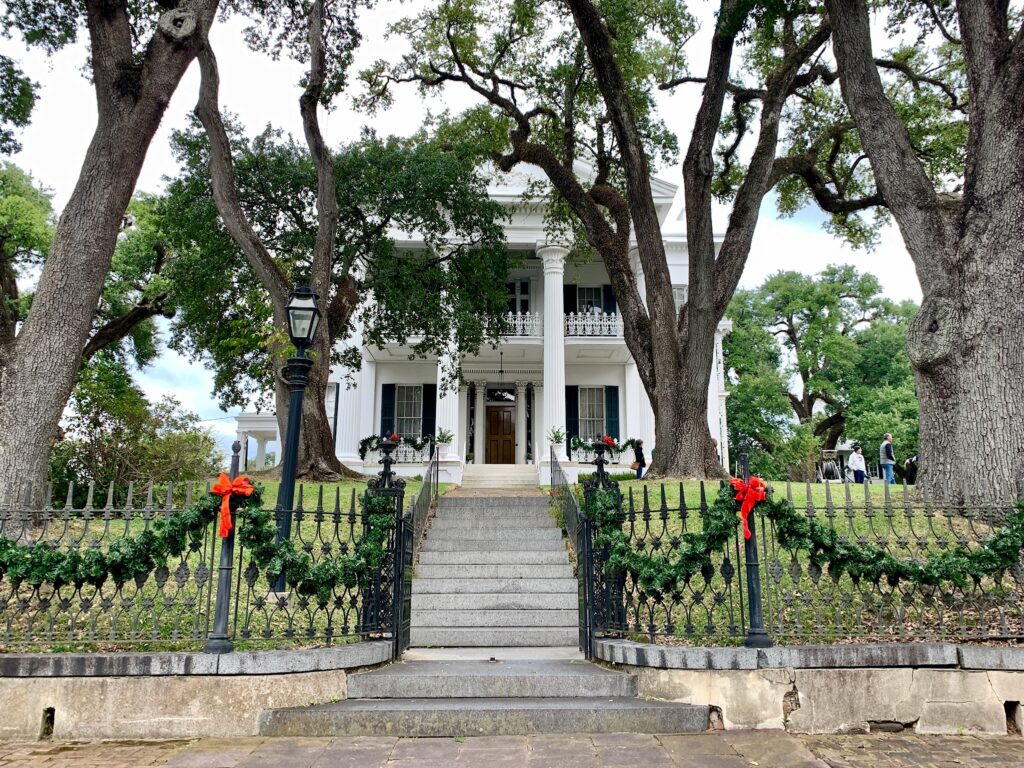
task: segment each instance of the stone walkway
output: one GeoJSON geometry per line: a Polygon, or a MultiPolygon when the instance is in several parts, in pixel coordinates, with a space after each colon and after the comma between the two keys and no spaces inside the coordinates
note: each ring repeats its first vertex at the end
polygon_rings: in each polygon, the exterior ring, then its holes
{"type": "Polygon", "coordinates": [[[1024,768],[1024,742],[1019,736],[1000,738],[951,737],[898,734],[871,736],[794,736],[779,732],[732,731],[706,735],[658,736],[631,734],[469,738],[463,739],[398,739],[389,737],[328,739],[252,739],[145,742],[119,742],[0,744],[0,765],[54,768],[133,768],[145,766],[176,768],[459,768],[751,768],[953,768],[1024,768]]]}

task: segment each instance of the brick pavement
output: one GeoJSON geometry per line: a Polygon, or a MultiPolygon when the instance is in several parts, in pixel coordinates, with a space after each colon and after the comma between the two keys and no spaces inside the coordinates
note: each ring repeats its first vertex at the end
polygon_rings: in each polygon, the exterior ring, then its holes
{"type": "Polygon", "coordinates": [[[151,766],[170,768],[683,768],[957,768],[1024,768],[1024,741],[1019,737],[989,738],[895,734],[868,736],[796,736],[779,732],[730,731],[704,735],[655,736],[635,734],[530,736],[451,739],[400,739],[389,737],[321,739],[250,739],[143,742],[39,742],[27,744],[0,744],[0,767],[21,766],[28,768],[131,768],[151,766]]]}

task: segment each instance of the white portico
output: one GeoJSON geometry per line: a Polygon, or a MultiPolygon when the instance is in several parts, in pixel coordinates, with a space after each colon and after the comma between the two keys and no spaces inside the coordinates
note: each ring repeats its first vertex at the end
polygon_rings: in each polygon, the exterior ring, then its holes
{"type": "MultiPolygon", "coordinates": [[[[367,473],[379,471],[379,455],[366,448],[370,437],[396,433],[405,441],[397,451],[399,473],[409,476],[420,474],[430,447],[418,448],[426,437],[449,431],[453,437],[442,462],[442,480],[461,482],[464,467],[471,465],[528,465],[536,467],[538,482],[548,482],[549,430],[561,427],[569,436],[560,458],[573,476],[590,457],[588,452],[571,446],[608,434],[620,440],[643,438],[647,457],[655,450],[654,415],[623,336],[622,322],[607,271],[601,261],[574,261],[567,246],[548,239],[542,208],[523,200],[535,173],[521,171],[499,177],[489,190],[492,198],[508,206],[512,217],[505,230],[509,248],[524,255],[520,265],[507,276],[508,331],[497,346],[488,345],[461,361],[459,384],[449,383],[452,360],[410,359],[411,346],[399,341],[379,347],[364,346],[359,328],[346,343],[361,349],[362,368],[346,382],[346,370],[332,370],[337,454],[344,464],[367,473]]],[[[721,338],[730,328],[727,320],[719,326],[709,393],[708,421],[712,436],[717,439],[723,463],[729,464],[721,338]]],[[[674,294],[680,302],[686,295],[687,255],[684,236],[665,237],[674,294]]],[[[675,196],[676,186],[653,179],[655,199],[664,223],[675,196]]],[[[634,252],[640,292],[644,296],[643,276],[634,252]]],[[[250,414],[238,418],[241,433],[250,414]]]]}

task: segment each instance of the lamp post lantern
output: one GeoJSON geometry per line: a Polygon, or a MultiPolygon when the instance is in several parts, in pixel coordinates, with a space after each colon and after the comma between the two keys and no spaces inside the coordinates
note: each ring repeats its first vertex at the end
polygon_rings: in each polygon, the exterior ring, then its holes
{"type": "MultiPolygon", "coordinates": [[[[309,287],[303,286],[295,289],[286,307],[289,335],[296,348],[296,355],[288,360],[283,372],[290,388],[287,429],[283,449],[282,473],[277,502],[278,528],[277,540],[278,544],[290,538],[303,399],[313,361],[305,353],[313,343],[320,321],[320,311],[317,301],[318,297],[309,287]]],[[[285,576],[282,572],[275,586],[277,593],[286,591],[285,576]]]]}

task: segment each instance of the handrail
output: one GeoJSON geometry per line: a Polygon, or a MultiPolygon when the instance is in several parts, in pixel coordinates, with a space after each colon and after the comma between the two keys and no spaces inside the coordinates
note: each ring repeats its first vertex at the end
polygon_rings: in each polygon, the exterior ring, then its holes
{"type": "Polygon", "coordinates": [[[577,557],[577,573],[579,588],[579,646],[587,659],[592,658],[592,640],[593,620],[591,535],[589,522],[580,509],[577,496],[558,460],[555,450],[551,447],[550,456],[551,478],[552,489],[557,492],[566,532],[577,557]]]}

